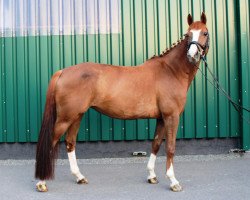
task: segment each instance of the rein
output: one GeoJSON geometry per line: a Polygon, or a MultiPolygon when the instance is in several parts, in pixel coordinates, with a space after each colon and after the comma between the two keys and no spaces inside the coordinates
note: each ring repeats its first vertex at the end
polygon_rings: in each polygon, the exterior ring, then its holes
{"type": "Polygon", "coordinates": [[[248,112],[250,112],[250,109],[244,107],[234,101],[231,97],[221,85],[218,80],[218,78],[214,75],[212,71],[208,66],[205,55],[201,56],[201,58],[203,61],[205,65],[205,66],[212,77],[213,78],[213,82],[209,80],[206,74],[198,67],[198,68],[202,74],[206,79],[209,83],[210,83],[219,91],[226,97],[233,106],[237,112],[239,112],[240,115],[242,119],[246,121],[249,125],[250,124],[250,120],[244,117],[241,111],[244,110],[248,112]]]}
{"type": "Polygon", "coordinates": [[[212,77],[213,78],[213,82],[209,80],[207,76],[199,67],[200,66],[196,66],[209,83],[211,84],[219,91],[224,95],[233,106],[238,113],[240,114],[241,118],[247,122],[249,125],[250,123],[250,119],[245,118],[242,113],[242,110],[249,112],[250,112],[250,108],[246,108],[235,102],[231,97],[221,85],[218,80],[218,79],[213,73],[208,66],[205,53],[206,49],[209,48],[209,39],[210,41],[209,34],[208,35],[207,40],[205,44],[206,45],[201,45],[199,42],[195,41],[189,41],[188,44],[188,48],[189,50],[192,44],[196,45],[198,49],[198,53],[203,61],[205,65],[205,66],[212,77]]]}

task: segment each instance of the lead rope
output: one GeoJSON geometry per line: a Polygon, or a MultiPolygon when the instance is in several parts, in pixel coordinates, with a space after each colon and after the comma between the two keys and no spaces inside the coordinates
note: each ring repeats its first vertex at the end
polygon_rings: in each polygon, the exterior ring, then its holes
{"type": "Polygon", "coordinates": [[[205,66],[212,77],[213,79],[213,83],[212,81],[208,79],[207,75],[198,67],[198,68],[203,76],[205,77],[207,81],[213,85],[218,91],[222,92],[222,93],[229,101],[240,115],[242,119],[246,121],[249,125],[250,124],[250,120],[243,116],[241,110],[246,110],[244,111],[250,112],[250,109],[244,107],[235,102],[226,91],[220,84],[217,77],[215,76],[208,66],[205,55],[201,56],[201,58],[203,61],[205,65],[205,66]]]}

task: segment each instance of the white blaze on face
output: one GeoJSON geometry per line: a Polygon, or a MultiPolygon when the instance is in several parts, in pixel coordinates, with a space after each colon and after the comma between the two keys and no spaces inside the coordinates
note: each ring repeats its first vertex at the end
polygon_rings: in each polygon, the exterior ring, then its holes
{"type": "MultiPolygon", "coordinates": [[[[198,50],[197,46],[194,44],[192,44],[189,49],[188,51],[188,55],[193,58],[194,58],[194,57],[198,50]]],[[[192,41],[196,41],[197,42],[199,38],[201,30],[191,30],[190,32],[194,33],[193,34],[192,41]]]]}

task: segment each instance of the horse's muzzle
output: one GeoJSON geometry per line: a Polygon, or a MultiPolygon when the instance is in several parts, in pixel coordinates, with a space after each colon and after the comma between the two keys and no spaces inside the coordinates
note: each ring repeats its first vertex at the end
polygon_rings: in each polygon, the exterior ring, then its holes
{"type": "Polygon", "coordinates": [[[190,63],[197,64],[195,63],[199,62],[201,54],[200,54],[198,50],[194,55],[191,55],[188,51],[187,53],[187,57],[190,63]]]}

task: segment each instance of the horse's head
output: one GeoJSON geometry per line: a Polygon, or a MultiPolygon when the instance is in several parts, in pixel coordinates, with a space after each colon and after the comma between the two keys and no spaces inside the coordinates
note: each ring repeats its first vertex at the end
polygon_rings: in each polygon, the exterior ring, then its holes
{"type": "Polygon", "coordinates": [[[206,16],[204,12],[203,12],[201,16],[201,20],[199,21],[193,22],[193,19],[191,15],[189,14],[187,18],[187,19],[189,26],[187,34],[186,34],[188,38],[188,45],[187,56],[190,62],[195,63],[196,63],[200,60],[201,56],[205,56],[207,54],[209,47],[209,35],[208,30],[206,26],[206,16]]]}

